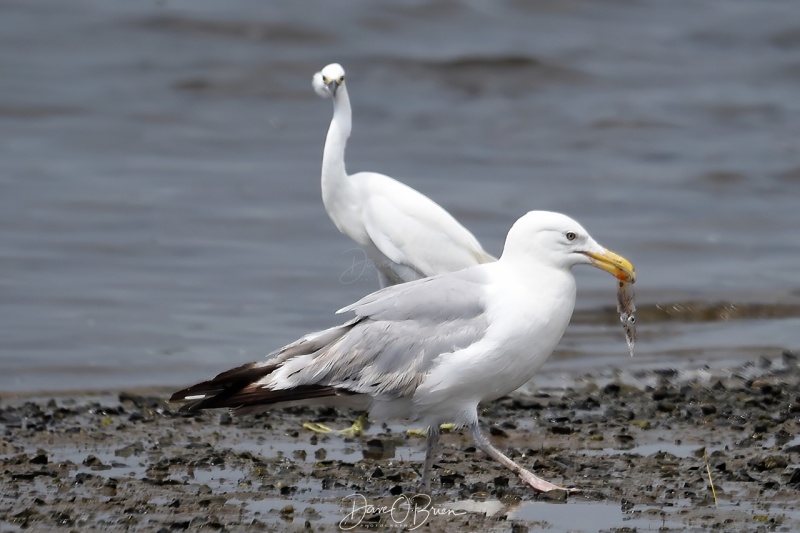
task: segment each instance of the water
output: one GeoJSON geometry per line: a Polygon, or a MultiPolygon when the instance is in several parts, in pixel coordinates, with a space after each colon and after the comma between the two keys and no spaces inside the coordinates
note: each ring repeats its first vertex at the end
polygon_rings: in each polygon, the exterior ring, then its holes
{"type": "MultiPolygon", "coordinates": [[[[0,18],[0,318],[0,391],[104,389],[152,385],[180,386],[264,354],[310,330],[337,323],[331,312],[378,287],[374,271],[353,275],[363,256],[329,222],[320,202],[319,165],[331,108],[310,89],[311,74],[332,60],[345,65],[354,111],[354,134],[347,152],[349,170],[377,170],[401,179],[439,201],[478,236],[489,251],[499,254],[508,226],[529,208],[561,210],[582,221],[599,241],[630,258],[639,270],[638,306],[684,301],[774,305],[799,303],[800,140],[800,34],[794,0],[744,0],[699,4],[692,1],[580,2],[350,2],[345,5],[307,1],[267,4],[255,0],[134,2],[8,0],[0,18]]],[[[641,322],[640,359],[673,366],[693,357],[737,358],[798,348],[799,312],[780,318],[641,322]]],[[[630,365],[620,328],[600,318],[602,308],[615,304],[611,279],[589,268],[579,272],[579,308],[591,318],[570,328],[552,365],[630,365]]]]}

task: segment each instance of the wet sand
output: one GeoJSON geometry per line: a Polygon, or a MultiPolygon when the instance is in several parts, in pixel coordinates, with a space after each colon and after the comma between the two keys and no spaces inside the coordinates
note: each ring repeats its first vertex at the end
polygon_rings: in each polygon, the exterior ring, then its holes
{"type": "Polygon", "coordinates": [[[676,531],[800,531],[800,511],[797,506],[800,483],[800,370],[796,356],[786,351],[729,369],[609,371],[606,375],[582,376],[565,388],[541,389],[534,395],[516,394],[487,406],[480,416],[496,445],[543,478],[582,489],[578,494],[537,495],[474,448],[468,433],[445,433],[434,468],[432,501],[414,497],[423,455],[423,438],[406,435],[404,426],[371,425],[361,438],[317,435],[301,427],[308,420],[345,428],[352,419],[331,409],[297,408],[236,419],[221,411],[185,415],[166,403],[167,391],[2,397],[0,404],[2,492],[0,499],[0,528],[4,531],[29,530],[181,531],[312,530],[419,527],[425,531],[626,531],[641,530],[676,531]],[[713,479],[717,501],[712,493],[707,467],[713,479]]]}

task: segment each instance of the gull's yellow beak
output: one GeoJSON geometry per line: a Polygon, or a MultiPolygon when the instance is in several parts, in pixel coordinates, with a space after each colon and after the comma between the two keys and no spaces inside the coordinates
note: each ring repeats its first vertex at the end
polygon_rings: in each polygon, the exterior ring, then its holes
{"type": "Polygon", "coordinates": [[[629,260],[609,250],[605,250],[599,253],[586,251],[582,252],[590,258],[593,266],[606,271],[612,274],[619,280],[634,283],[636,276],[635,269],[629,260]]]}

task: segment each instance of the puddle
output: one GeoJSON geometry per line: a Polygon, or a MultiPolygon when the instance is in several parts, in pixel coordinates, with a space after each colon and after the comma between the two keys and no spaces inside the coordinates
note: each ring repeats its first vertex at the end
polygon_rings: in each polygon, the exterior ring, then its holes
{"type": "Polygon", "coordinates": [[[242,506],[257,518],[273,525],[283,522],[288,523],[297,522],[301,524],[306,520],[318,524],[334,524],[339,522],[346,513],[342,505],[322,502],[304,501],[296,499],[284,499],[272,498],[244,500],[234,498],[227,501],[228,505],[242,506]]]}
{"type": "Polygon", "coordinates": [[[374,438],[368,433],[362,438],[346,442],[343,436],[333,435],[320,441],[316,444],[311,444],[306,440],[290,442],[275,441],[268,443],[239,442],[230,447],[238,452],[246,451],[263,458],[284,457],[297,461],[314,462],[320,460],[330,460],[348,463],[355,463],[365,458],[386,460],[391,459],[402,461],[422,461],[425,455],[424,448],[424,439],[414,439],[406,441],[395,438],[374,438]]]}
{"type": "MultiPolygon", "coordinates": [[[[612,448],[588,449],[581,452],[585,456],[634,455],[639,455],[646,457],[661,452],[670,454],[677,457],[684,458],[695,457],[698,451],[702,449],[704,445],[695,443],[689,444],[674,444],[663,442],[639,445],[626,449],[612,448]]],[[[708,453],[711,453],[712,449],[708,449],[708,453]]]]}
{"type": "Polygon", "coordinates": [[[226,467],[218,468],[211,467],[202,469],[198,468],[194,469],[192,474],[188,476],[182,474],[178,476],[170,476],[171,479],[175,479],[182,480],[186,478],[192,479],[196,482],[208,485],[213,489],[217,488],[224,491],[233,491],[237,489],[240,481],[244,479],[248,476],[248,472],[243,469],[226,467]]]}
{"type": "Polygon", "coordinates": [[[526,502],[508,512],[508,520],[521,520],[534,523],[538,526],[556,531],[595,531],[625,527],[634,530],[657,530],[664,528],[684,530],[685,526],[681,522],[676,521],[661,509],[652,509],[623,511],[620,502],[570,502],[562,505],[539,502],[526,502]]]}

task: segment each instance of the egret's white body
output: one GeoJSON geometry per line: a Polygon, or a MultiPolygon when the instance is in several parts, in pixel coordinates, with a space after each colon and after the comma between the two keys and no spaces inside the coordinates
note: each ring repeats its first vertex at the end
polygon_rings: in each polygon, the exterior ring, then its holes
{"type": "Polygon", "coordinates": [[[520,218],[509,232],[502,256],[498,261],[382,289],[339,311],[355,313],[355,317],[345,324],[306,336],[272,354],[266,361],[248,364],[174,394],[172,400],[188,400],[188,410],[227,406],[240,413],[300,402],[331,404],[344,398],[368,410],[375,419],[399,418],[422,421],[430,426],[422,486],[427,489],[440,423],[453,421],[471,428],[477,446],[521,477],[536,490],[551,490],[558,487],[535,476],[495,449],[478,428],[478,405],[508,394],[530,379],[551,354],[568,325],[575,303],[576,289],[571,267],[585,262],[610,272],[621,280],[633,282],[636,276],[630,262],[598,245],[576,221],[557,213],[533,211],[520,218]]]}
{"type": "Polygon", "coordinates": [[[332,99],[334,109],[324,148],[321,177],[322,198],[326,211],[338,229],[359,244],[378,270],[382,286],[405,282],[460,269],[495,260],[492,256],[483,250],[476,238],[444,209],[425,195],[394,179],[379,173],[363,172],[347,175],[344,159],[345,148],[352,129],[352,114],[343,67],[331,63],[313,76],[313,87],[320,96],[332,99]]]}

